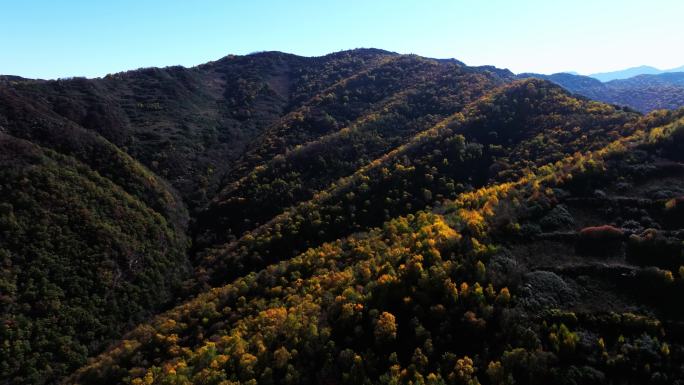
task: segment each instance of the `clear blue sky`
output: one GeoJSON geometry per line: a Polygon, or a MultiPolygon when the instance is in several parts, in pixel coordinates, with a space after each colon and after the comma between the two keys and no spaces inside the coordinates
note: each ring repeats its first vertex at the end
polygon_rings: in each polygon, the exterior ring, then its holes
{"type": "Polygon", "coordinates": [[[138,67],[177,65],[192,66],[231,54],[245,54],[256,51],[277,50],[310,56],[359,47],[371,47],[438,58],[453,57],[472,65],[491,64],[518,72],[531,71],[545,73],[574,70],[584,74],[646,64],[666,69],[684,65],[684,0],[582,0],[568,1],[546,0],[342,0],[338,1],[268,0],[114,0],[110,1],[82,0],[3,0],[0,4],[0,73],[43,78],[82,76],[94,77],[138,67]]]}

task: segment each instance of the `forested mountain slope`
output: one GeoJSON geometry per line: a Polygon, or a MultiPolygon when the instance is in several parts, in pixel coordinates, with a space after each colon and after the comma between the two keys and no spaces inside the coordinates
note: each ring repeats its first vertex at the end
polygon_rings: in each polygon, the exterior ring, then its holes
{"type": "MultiPolygon", "coordinates": [[[[629,123],[639,116],[600,103],[583,101],[573,98],[556,86],[546,82],[530,80],[506,86],[475,102],[460,113],[448,117],[430,129],[419,134],[403,145],[363,167],[355,173],[336,182],[310,200],[297,205],[240,238],[223,246],[200,253],[198,279],[203,282],[221,283],[267,264],[290,256],[322,242],[380,225],[385,220],[438,203],[445,198],[452,198],[461,192],[482,186],[493,180],[504,180],[583,149],[595,148],[634,129],[629,123]]],[[[280,180],[287,173],[275,175],[280,180]]],[[[259,183],[269,183],[263,177],[259,183]]],[[[297,186],[306,182],[297,180],[297,186]]]]}
{"type": "Polygon", "coordinates": [[[263,383],[493,383],[675,383],[683,379],[681,328],[676,303],[683,281],[675,270],[681,266],[680,221],[677,216],[682,172],[680,140],[684,127],[683,112],[646,117],[639,125],[653,128],[641,129],[598,150],[569,156],[516,180],[462,194],[432,212],[420,212],[386,222],[381,228],[328,243],[203,295],[136,329],[119,345],[76,374],[70,381],[89,383],[186,383],[256,382],[263,383]],[[653,185],[664,183],[671,189],[655,191],[653,185]]]}
{"type": "Polygon", "coordinates": [[[681,183],[679,150],[682,112],[657,111],[645,116],[629,109],[575,96],[546,80],[517,78],[510,71],[364,48],[311,59],[272,51],[225,58],[199,66],[140,69],[96,79],[34,80],[0,76],[0,384],[105,383],[386,383],[629,383],[631,378],[669,384],[681,376],[680,313],[672,310],[668,289],[679,290],[680,226],[677,217],[681,183]],[[634,288],[648,285],[663,301],[652,301],[634,288]],[[597,298],[605,298],[612,306],[602,310],[597,298]]]}
{"type": "Polygon", "coordinates": [[[245,56],[231,56],[194,68],[173,67],[144,69],[109,75],[101,79],[78,79],[47,81],[6,79],[0,87],[19,103],[30,104],[65,118],[72,123],[100,134],[173,184],[190,203],[201,204],[206,194],[250,142],[283,115],[339,81],[379,65],[397,55],[378,50],[361,50],[312,59],[274,52],[268,52],[245,56]]]}
{"type": "Polygon", "coordinates": [[[287,119],[259,143],[261,155],[256,159],[270,159],[261,163],[253,159],[249,152],[242,161],[251,165],[227,180],[226,185],[200,218],[197,231],[219,236],[213,242],[227,239],[222,234],[237,236],[274,216],[295,203],[310,199],[316,191],[324,188],[340,177],[349,175],[361,167],[461,109],[470,102],[503,83],[505,79],[486,71],[481,71],[466,67],[454,62],[437,62],[408,56],[401,61],[393,60],[390,72],[381,79],[376,74],[371,82],[367,79],[353,79],[370,91],[359,92],[359,86],[347,83],[343,89],[327,94],[329,101],[318,107],[325,110],[342,108],[336,104],[347,104],[349,88],[360,94],[386,92],[382,82],[406,83],[399,91],[377,101],[362,115],[339,129],[329,132],[320,132],[322,125],[311,118],[312,112],[308,108],[287,119]],[[293,146],[293,137],[307,136],[299,145],[293,146]],[[413,74],[404,79],[395,72],[408,72],[413,74]],[[311,127],[317,127],[312,133],[311,127]]]}
{"type": "MultiPolygon", "coordinates": [[[[203,243],[189,250],[194,233],[191,228],[195,215],[223,185],[293,147],[333,134],[354,122],[368,120],[371,114],[385,113],[384,108],[404,109],[393,133],[376,148],[353,139],[347,144],[378,156],[420,130],[512,77],[509,72],[469,68],[456,61],[441,61],[374,50],[354,50],[311,59],[275,52],[229,57],[194,68],[152,68],[110,75],[102,79],[69,79],[50,81],[5,77],[0,78],[0,128],[8,153],[3,183],[6,191],[30,191],[29,198],[3,194],[3,223],[9,223],[2,240],[3,258],[3,344],[2,379],[14,383],[50,383],[76,368],[124,330],[177,299],[180,283],[192,277],[192,255],[203,243]],[[29,166],[20,160],[28,153],[48,156],[50,166],[29,166]],[[30,170],[53,182],[47,185],[22,177],[30,170]],[[57,213],[52,210],[68,198],[76,200],[57,213]],[[53,298],[54,305],[44,306],[42,296],[53,298]],[[94,222],[84,231],[78,221],[94,222]],[[39,230],[31,230],[32,220],[42,224],[39,230]],[[89,183],[79,178],[100,178],[89,183]],[[64,173],[80,176],[69,180],[64,173]],[[35,273],[26,273],[30,265],[35,273]]],[[[356,166],[336,171],[341,176],[353,172],[356,166]]]]}
{"type": "MultiPolygon", "coordinates": [[[[75,159],[0,132],[0,261],[2,268],[0,279],[0,337],[3,343],[0,349],[0,378],[11,383],[41,383],[46,379],[59,378],[84,363],[89,355],[102,349],[122,332],[169,304],[189,269],[186,253],[188,240],[184,232],[138,197],[127,192],[124,187],[75,159]]],[[[136,184],[138,175],[128,176],[124,170],[118,170],[120,178],[136,184]]]]}

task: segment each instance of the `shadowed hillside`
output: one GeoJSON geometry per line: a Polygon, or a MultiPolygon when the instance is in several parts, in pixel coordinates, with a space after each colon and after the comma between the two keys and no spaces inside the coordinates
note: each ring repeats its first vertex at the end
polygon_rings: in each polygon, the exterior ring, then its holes
{"type": "Polygon", "coordinates": [[[6,80],[0,87],[20,103],[26,103],[67,119],[73,124],[98,133],[144,164],[154,172],[168,180],[179,190],[189,203],[201,204],[217,181],[250,142],[289,111],[303,104],[323,90],[347,78],[375,67],[397,55],[378,50],[361,50],[311,59],[275,52],[267,52],[243,57],[231,56],[194,68],[173,67],[144,69],[109,75],[101,79],[78,79],[50,81],[6,80]]]}
{"type": "MultiPolygon", "coordinates": [[[[0,197],[0,260],[2,264],[0,279],[0,337],[5,342],[0,349],[0,376],[14,383],[41,383],[46,378],[58,377],[85,363],[85,359],[91,352],[100,350],[124,330],[141,321],[174,299],[173,294],[190,268],[186,258],[187,238],[179,229],[139,198],[125,191],[123,187],[75,159],[41,147],[35,144],[0,133],[0,197]]],[[[127,182],[136,182],[135,174],[127,182]]]]}

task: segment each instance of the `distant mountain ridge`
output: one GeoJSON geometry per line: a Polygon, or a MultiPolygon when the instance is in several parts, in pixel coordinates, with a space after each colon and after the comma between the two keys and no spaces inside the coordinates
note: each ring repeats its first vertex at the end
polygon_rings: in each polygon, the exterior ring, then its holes
{"type": "Polygon", "coordinates": [[[518,75],[519,78],[527,78],[534,77],[551,81],[574,93],[593,99],[612,104],[616,104],[633,108],[644,113],[659,109],[675,109],[684,105],[684,72],[666,72],[668,73],[638,75],[627,79],[614,80],[607,82],[602,82],[592,77],[565,73],[560,73],[549,75],[533,74],[527,73],[518,75]]]}
{"type": "Polygon", "coordinates": [[[667,70],[662,70],[651,66],[641,65],[643,66],[633,67],[621,70],[596,73],[588,75],[588,76],[604,82],[608,82],[614,80],[626,79],[641,75],[654,75],[673,72],[680,72],[684,71],[684,66],[679,67],[667,70]]]}

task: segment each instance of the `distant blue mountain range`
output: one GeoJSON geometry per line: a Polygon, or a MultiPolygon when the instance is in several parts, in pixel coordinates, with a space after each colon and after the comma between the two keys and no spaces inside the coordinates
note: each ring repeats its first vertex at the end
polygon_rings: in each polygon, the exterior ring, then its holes
{"type": "MultiPolygon", "coordinates": [[[[533,77],[545,79],[553,82],[576,94],[608,103],[627,106],[645,113],[658,109],[675,109],[684,106],[684,67],[679,68],[660,72],[656,74],[638,74],[625,79],[616,79],[602,82],[595,75],[589,76],[576,75],[567,72],[547,75],[528,73],[518,74],[519,79],[533,77]]],[[[638,67],[643,69],[653,67],[638,67]]]]}
{"type": "Polygon", "coordinates": [[[684,66],[667,70],[663,70],[650,66],[641,66],[615,71],[592,74],[588,76],[604,82],[612,81],[613,80],[626,79],[641,75],[654,75],[673,72],[684,72],[684,66]]]}

